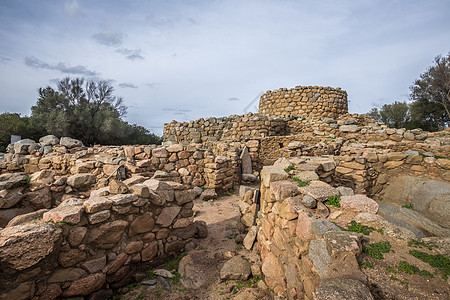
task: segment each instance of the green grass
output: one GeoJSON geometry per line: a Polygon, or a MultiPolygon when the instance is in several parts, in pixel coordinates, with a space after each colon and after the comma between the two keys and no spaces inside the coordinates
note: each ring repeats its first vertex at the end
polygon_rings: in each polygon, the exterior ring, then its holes
{"type": "Polygon", "coordinates": [[[385,241],[387,242],[382,242],[371,244],[367,246],[363,246],[363,252],[368,254],[371,257],[379,260],[384,259],[383,253],[387,253],[391,251],[391,245],[389,241],[385,241]]]}
{"type": "Polygon", "coordinates": [[[310,182],[308,181],[303,181],[300,179],[296,177],[292,177],[292,180],[296,182],[297,183],[299,187],[304,187],[310,184],[310,182]]]}
{"type": "Polygon", "coordinates": [[[368,261],[363,261],[361,262],[360,263],[360,267],[364,269],[370,268],[368,269],[374,269],[374,268],[373,264],[368,261]]]}
{"type": "Polygon", "coordinates": [[[418,274],[423,276],[434,277],[431,273],[425,270],[421,270],[417,267],[408,263],[405,261],[400,261],[397,265],[396,267],[398,270],[411,275],[418,274]]]}
{"type": "Polygon", "coordinates": [[[25,186],[30,184],[31,178],[30,176],[27,176],[21,180],[20,183],[21,186],[25,186]]]}
{"type": "Polygon", "coordinates": [[[369,235],[371,232],[376,231],[380,233],[384,233],[382,229],[378,230],[372,227],[364,225],[353,220],[352,220],[345,230],[345,231],[349,231],[353,232],[362,233],[365,235],[369,235]]]}
{"type": "Polygon", "coordinates": [[[405,208],[413,210],[414,208],[413,204],[411,203],[409,204],[402,205],[403,208],[405,208]]]}
{"type": "Polygon", "coordinates": [[[409,241],[408,244],[409,247],[420,248],[426,248],[430,250],[431,250],[436,247],[436,246],[430,243],[426,243],[423,241],[411,240],[413,241],[409,241]]]}
{"type": "Polygon", "coordinates": [[[290,166],[290,167],[284,169],[285,172],[288,173],[296,168],[294,166],[290,166]]]}
{"type": "Polygon", "coordinates": [[[341,200],[340,196],[334,195],[336,196],[332,196],[328,197],[328,198],[324,203],[328,205],[331,205],[337,208],[339,208],[341,207],[340,200],[341,200]]]}
{"type": "Polygon", "coordinates": [[[187,255],[187,253],[183,253],[177,256],[173,257],[167,259],[164,264],[165,268],[169,271],[177,270],[178,268],[179,263],[182,258],[187,255]]]}
{"type": "Polygon", "coordinates": [[[147,270],[146,273],[146,277],[150,279],[156,279],[156,275],[153,270],[147,270]]]}
{"type": "Polygon", "coordinates": [[[237,294],[240,290],[252,287],[254,285],[259,281],[262,279],[257,276],[254,277],[250,279],[251,280],[245,281],[237,280],[233,289],[231,293],[233,295],[237,294]]]}
{"type": "Polygon", "coordinates": [[[449,275],[450,275],[450,258],[446,255],[440,255],[442,254],[434,255],[428,254],[418,250],[410,250],[409,253],[410,254],[415,257],[427,263],[431,266],[437,268],[440,272],[444,280],[447,280],[449,275]]]}

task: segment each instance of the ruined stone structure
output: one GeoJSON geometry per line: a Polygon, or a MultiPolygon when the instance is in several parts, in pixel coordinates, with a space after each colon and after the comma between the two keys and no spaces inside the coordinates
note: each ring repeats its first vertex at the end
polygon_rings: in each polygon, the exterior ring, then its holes
{"type": "Polygon", "coordinates": [[[292,89],[281,88],[273,91],[268,91],[261,96],[259,104],[259,113],[268,116],[284,116],[288,114],[292,114],[305,117],[312,117],[335,118],[348,113],[348,109],[347,92],[338,88],[334,89],[330,87],[308,86],[298,86],[292,89]]]}
{"type": "MultiPolygon", "coordinates": [[[[43,137],[39,143],[25,139],[8,147],[8,152],[0,162],[0,231],[0,266],[4,274],[0,280],[0,298],[49,299],[90,295],[95,299],[108,298],[112,292],[136,279],[132,275],[139,269],[156,263],[168,255],[192,249],[195,245],[195,238],[205,236],[204,224],[194,223],[191,201],[202,193],[200,186],[213,193],[239,188],[239,160],[245,146],[246,169],[252,169],[250,175],[261,180],[261,208],[257,220],[257,227],[252,227],[256,206],[253,202],[254,188],[241,186],[241,222],[249,228],[249,234],[263,261],[262,272],[265,284],[274,293],[290,299],[317,298],[331,286],[338,286],[342,277],[352,279],[353,288],[361,290],[360,298],[370,296],[355,259],[361,251],[361,235],[339,231],[331,221],[346,223],[323,203],[325,196],[341,195],[344,187],[360,195],[346,199],[344,207],[360,213],[376,214],[379,206],[381,210],[393,209],[386,204],[375,202],[383,197],[399,205],[415,203],[415,212],[440,223],[424,221],[422,231],[428,235],[446,237],[450,229],[445,193],[435,194],[435,190],[444,190],[450,181],[450,130],[430,133],[419,130],[391,129],[365,115],[347,114],[347,92],[327,87],[298,87],[267,92],[261,97],[259,113],[183,122],[172,121],[164,126],[164,145],[106,146],[84,147],[81,142],[69,138],[43,137]],[[427,189],[416,192],[420,200],[404,191],[402,200],[391,200],[405,181],[427,189]],[[344,255],[353,266],[342,274],[332,273],[344,255]],[[122,183],[112,179],[120,165],[126,168],[130,178],[122,183]],[[300,188],[288,178],[293,174],[312,185],[300,188]],[[329,258],[325,265],[317,261],[317,256],[329,258]],[[351,243],[352,247],[341,247],[334,242],[351,243]],[[425,205],[421,202],[425,195],[431,195],[425,205]],[[33,241],[39,246],[31,249],[33,241]]],[[[421,238],[420,234],[393,227],[391,234],[404,239],[421,238]]],[[[364,221],[369,216],[363,215],[358,219],[364,221]]]]}

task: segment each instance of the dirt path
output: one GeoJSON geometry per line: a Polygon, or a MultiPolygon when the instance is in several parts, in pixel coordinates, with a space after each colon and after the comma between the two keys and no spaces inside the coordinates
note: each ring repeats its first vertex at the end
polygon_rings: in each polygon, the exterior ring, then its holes
{"type": "Polygon", "coordinates": [[[142,285],[138,285],[125,295],[116,297],[116,299],[132,300],[139,299],[203,299],[207,300],[234,299],[268,299],[259,290],[255,288],[257,282],[251,280],[246,282],[234,281],[220,282],[219,277],[219,273],[221,268],[227,259],[236,255],[244,256],[249,262],[254,263],[258,258],[256,254],[243,248],[241,244],[237,244],[235,239],[239,233],[237,228],[240,216],[238,204],[239,200],[239,196],[233,195],[221,197],[213,201],[203,201],[198,199],[194,201],[195,220],[201,220],[206,222],[208,229],[208,237],[198,240],[199,244],[197,248],[190,252],[193,256],[199,257],[199,272],[203,278],[207,283],[203,287],[196,289],[185,288],[179,279],[169,280],[172,287],[172,292],[166,291],[159,282],[155,287],[142,285]]]}

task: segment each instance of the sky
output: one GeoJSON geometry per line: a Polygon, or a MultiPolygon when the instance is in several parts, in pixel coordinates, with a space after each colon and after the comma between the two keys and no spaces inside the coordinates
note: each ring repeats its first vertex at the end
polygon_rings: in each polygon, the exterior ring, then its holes
{"type": "Polygon", "coordinates": [[[397,101],[409,100],[409,88],[420,75],[433,64],[434,57],[450,52],[450,0],[340,0],[305,1],[301,0],[186,0],[178,1],[130,0],[126,1],[106,0],[0,0],[0,112],[14,112],[29,115],[38,98],[37,88],[49,86],[56,88],[56,83],[65,77],[82,77],[88,80],[107,80],[115,89],[115,95],[122,97],[128,109],[125,118],[127,122],[141,125],[161,136],[164,123],[210,117],[218,117],[257,111],[260,94],[270,90],[306,85],[340,87],[348,92],[350,113],[366,113],[372,108],[397,101]]]}

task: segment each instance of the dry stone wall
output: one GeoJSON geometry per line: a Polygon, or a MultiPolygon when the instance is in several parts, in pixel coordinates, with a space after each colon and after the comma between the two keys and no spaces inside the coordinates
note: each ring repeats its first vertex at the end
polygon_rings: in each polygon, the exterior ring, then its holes
{"type": "Polygon", "coordinates": [[[67,199],[56,207],[18,216],[5,228],[0,231],[0,264],[2,271],[0,282],[0,299],[49,299],[77,297],[91,295],[93,299],[106,299],[112,297],[112,290],[122,287],[137,280],[136,273],[143,272],[144,268],[167,256],[184,251],[185,247],[195,247],[195,237],[204,237],[207,229],[204,223],[193,221],[193,201],[196,195],[190,187],[174,182],[164,182],[139,176],[135,176],[121,184],[122,190],[117,188],[114,194],[111,185],[108,193],[103,189],[93,191],[88,199],[74,198],[67,199]]]}
{"type": "Polygon", "coordinates": [[[261,96],[259,106],[259,113],[268,116],[284,116],[290,114],[306,117],[322,117],[335,118],[348,112],[347,92],[338,88],[334,89],[330,87],[306,86],[298,86],[292,89],[281,88],[273,91],[268,91],[261,96]]]}
{"type": "Polygon", "coordinates": [[[249,113],[245,115],[233,115],[229,117],[225,117],[217,118],[213,117],[205,119],[202,118],[194,121],[181,123],[174,121],[164,124],[164,132],[163,137],[164,141],[171,141],[176,143],[180,143],[184,142],[193,143],[212,142],[230,140],[246,140],[268,136],[285,135],[285,122],[281,119],[276,117],[272,117],[249,113]]]}

